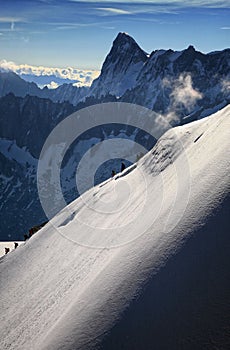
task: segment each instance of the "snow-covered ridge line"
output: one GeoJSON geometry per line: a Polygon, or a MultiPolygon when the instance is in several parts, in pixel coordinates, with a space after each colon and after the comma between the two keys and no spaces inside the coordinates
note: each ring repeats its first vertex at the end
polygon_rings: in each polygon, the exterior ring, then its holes
{"type": "Polygon", "coordinates": [[[227,218],[223,204],[229,193],[229,127],[230,107],[228,106],[209,118],[170,130],[161,138],[155,148],[139,161],[136,168],[127,174],[91,189],[63,210],[25,244],[2,259],[0,269],[4,283],[1,289],[2,310],[1,315],[1,348],[5,350],[36,350],[109,349],[134,349],[136,343],[139,349],[152,349],[153,345],[158,349],[178,349],[181,343],[185,344],[184,349],[198,349],[204,345],[214,349],[212,345],[221,333],[221,342],[227,341],[223,330],[227,325],[224,313],[229,302],[229,293],[225,293],[229,272],[226,268],[229,240],[226,222],[227,218]],[[214,219],[222,218],[217,235],[214,219]]]}

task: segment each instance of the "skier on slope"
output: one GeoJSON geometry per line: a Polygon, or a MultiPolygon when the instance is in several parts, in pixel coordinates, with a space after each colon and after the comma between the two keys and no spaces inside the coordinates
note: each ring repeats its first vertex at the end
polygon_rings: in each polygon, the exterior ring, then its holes
{"type": "Polygon", "coordinates": [[[29,236],[26,234],[24,234],[24,239],[25,241],[29,239],[29,236]]]}
{"type": "Polygon", "coordinates": [[[8,254],[10,252],[10,248],[7,248],[6,246],[5,250],[5,254],[8,254]]]}
{"type": "Polygon", "coordinates": [[[126,167],[124,163],[123,161],[121,164],[121,173],[126,167]]]}

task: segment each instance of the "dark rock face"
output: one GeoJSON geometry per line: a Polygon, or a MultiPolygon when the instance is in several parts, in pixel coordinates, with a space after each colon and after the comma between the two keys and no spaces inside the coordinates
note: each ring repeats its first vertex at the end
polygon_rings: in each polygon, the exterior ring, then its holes
{"type": "Polygon", "coordinates": [[[121,99],[128,102],[140,104],[162,114],[166,114],[171,111],[176,112],[179,122],[192,113],[196,112],[196,119],[199,117],[204,117],[210,114],[209,109],[219,105],[220,108],[228,104],[230,99],[230,94],[224,87],[224,82],[229,80],[230,72],[229,60],[230,58],[230,49],[212,54],[205,55],[196,51],[192,46],[182,52],[173,52],[172,50],[157,52],[153,52],[138,76],[138,81],[136,87],[126,92],[121,99]],[[184,89],[183,96],[179,97],[184,89]]]}
{"type": "Polygon", "coordinates": [[[26,147],[34,158],[38,158],[44,141],[51,131],[64,117],[69,115],[75,111],[74,107],[68,103],[61,103],[63,104],[54,103],[48,99],[42,99],[35,96],[30,96],[28,95],[24,98],[15,97],[12,93],[0,99],[0,137],[9,140],[15,140],[17,145],[20,147],[26,147]]]}
{"type": "Polygon", "coordinates": [[[24,97],[28,94],[32,95],[41,96],[42,92],[35,83],[31,82],[31,83],[27,82],[19,77],[18,75],[13,72],[0,72],[0,96],[4,96],[11,92],[18,96],[24,97]]]}
{"type": "Polygon", "coordinates": [[[101,74],[93,83],[90,89],[90,94],[91,94],[97,97],[108,94],[108,93],[119,97],[123,95],[127,89],[131,89],[136,85],[137,81],[137,77],[140,71],[147,59],[147,55],[138,45],[133,38],[128,35],[124,33],[119,33],[116,39],[114,40],[112,48],[105,60],[103,64],[101,74]]]}
{"type": "MultiPolygon", "coordinates": [[[[0,140],[0,166],[1,170],[0,181],[0,187],[1,191],[0,198],[1,203],[0,218],[0,240],[22,240],[25,233],[28,233],[28,229],[33,226],[34,222],[39,222],[46,218],[41,208],[38,197],[36,183],[36,163],[33,164],[27,163],[22,164],[14,159],[6,156],[2,154],[2,140],[0,140]]],[[[8,147],[12,146],[13,142],[9,143],[8,147]]]]}
{"type": "Polygon", "coordinates": [[[1,201],[0,222],[0,239],[23,239],[23,234],[36,222],[44,222],[46,218],[43,212],[38,198],[36,180],[37,163],[41,149],[46,138],[58,122],[70,114],[74,112],[74,107],[68,103],[58,104],[47,99],[43,99],[33,96],[15,97],[12,93],[0,99],[0,167],[1,171],[0,176],[1,201]]]}

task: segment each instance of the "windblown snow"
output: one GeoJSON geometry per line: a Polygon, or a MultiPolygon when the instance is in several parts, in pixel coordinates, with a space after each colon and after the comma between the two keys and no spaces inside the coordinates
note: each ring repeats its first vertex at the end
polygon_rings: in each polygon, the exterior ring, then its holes
{"type": "Polygon", "coordinates": [[[229,251],[230,243],[228,228],[229,200],[229,122],[230,106],[205,119],[170,130],[163,135],[154,148],[135,165],[102,184],[91,189],[64,209],[27,242],[0,259],[1,287],[1,349],[14,350],[136,349],[171,349],[227,349],[229,345],[229,326],[228,322],[230,299],[229,251]]]}

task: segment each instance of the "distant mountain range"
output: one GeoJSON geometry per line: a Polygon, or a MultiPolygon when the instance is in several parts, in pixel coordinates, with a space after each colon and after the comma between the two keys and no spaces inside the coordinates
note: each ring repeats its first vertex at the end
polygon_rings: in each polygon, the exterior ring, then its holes
{"type": "Polygon", "coordinates": [[[79,69],[71,67],[64,67],[66,68],[57,67],[35,66],[28,64],[18,64],[14,62],[1,59],[0,62],[0,71],[5,72],[14,72],[26,81],[36,83],[39,87],[43,87],[47,86],[51,88],[55,88],[63,84],[68,83],[74,84],[76,86],[90,86],[93,80],[99,76],[100,71],[92,69],[79,69]]]}
{"type": "Polygon", "coordinates": [[[66,83],[62,85],[55,89],[49,89],[45,87],[41,89],[33,82],[29,82],[24,80],[20,76],[13,72],[0,72],[0,97],[7,95],[8,93],[12,93],[16,96],[20,97],[24,97],[27,95],[34,96],[42,98],[48,98],[54,102],[62,102],[67,101],[72,104],[76,105],[87,95],[89,88],[85,87],[76,87],[71,84],[66,83]]]}
{"type": "Polygon", "coordinates": [[[213,112],[213,107],[221,108],[228,104],[230,99],[230,74],[229,69],[230,49],[206,54],[196,51],[192,45],[183,51],[163,50],[156,50],[149,54],[142,50],[131,36],[125,33],[119,33],[113,43],[112,47],[103,64],[100,76],[92,82],[91,87],[77,87],[72,84],[64,84],[55,89],[41,88],[31,82],[27,82],[12,72],[0,72],[0,97],[10,92],[24,98],[27,94],[50,99],[54,102],[62,102],[67,101],[76,106],[87,98],[93,97],[97,99],[111,94],[118,100],[142,105],[160,113],[166,114],[176,112],[178,124],[188,115],[198,118],[206,116],[213,112]],[[179,90],[181,97],[176,99],[175,95],[179,90]]]}
{"type": "MultiPolygon", "coordinates": [[[[27,82],[13,72],[0,72],[0,182],[1,194],[0,239],[20,239],[28,228],[46,220],[38,198],[36,184],[36,173],[37,163],[42,146],[50,132],[60,121],[78,109],[102,102],[117,101],[135,103],[149,108],[165,116],[172,125],[178,125],[207,116],[227,105],[230,100],[230,49],[206,54],[198,52],[191,46],[182,51],[164,50],[156,50],[149,55],[141,49],[132,37],[124,33],[119,33],[102,67],[100,76],[92,83],[91,87],[76,87],[71,84],[60,85],[57,89],[39,88],[34,82],[27,82]]],[[[142,133],[131,128],[127,129],[125,136],[122,127],[113,127],[95,130],[82,136],[81,146],[77,145],[77,151],[68,155],[64,165],[68,172],[63,167],[63,185],[68,203],[76,197],[74,170],[83,153],[95,143],[95,131],[97,136],[97,142],[117,135],[135,140],[149,149],[153,146],[154,142],[151,138],[145,138],[142,133]],[[69,173],[69,164],[73,164],[69,173]]],[[[108,167],[107,171],[99,172],[97,182],[101,181],[110,176],[111,168],[120,166],[116,163],[108,167]]]]}

